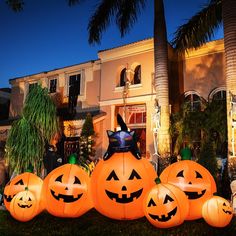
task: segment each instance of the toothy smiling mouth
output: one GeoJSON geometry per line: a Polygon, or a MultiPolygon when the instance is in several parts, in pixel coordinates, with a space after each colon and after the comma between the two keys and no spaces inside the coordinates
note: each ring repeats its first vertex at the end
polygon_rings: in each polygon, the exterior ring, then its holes
{"type": "Polygon", "coordinates": [[[13,198],[16,194],[15,195],[14,194],[12,198],[10,195],[8,196],[4,194],[4,198],[7,202],[11,202],[11,201],[13,198]]]}
{"type": "Polygon", "coordinates": [[[201,197],[205,194],[206,190],[203,190],[199,195],[198,192],[193,192],[185,191],[183,192],[187,195],[188,199],[192,200],[197,199],[201,197]]]}
{"type": "Polygon", "coordinates": [[[133,201],[135,197],[137,199],[141,196],[143,189],[143,188],[139,190],[130,194],[130,197],[127,196],[127,194],[122,194],[122,196],[123,197],[119,198],[119,195],[116,193],[111,192],[107,190],[105,190],[105,191],[107,195],[111,200],[115,199],[116,202],[121,203],[129,203],[133,201]]]}
{"type": "Polygon", "coordinates": [[[165,222],[170,220],[172,216],[173,216],[175,215],[177,211],[177,207],[174,208],[174,209],[167,214],[167,216],[163,215],[161,215],[161,217],[157,215],[149,214],[150,217],[154,220],[160,221],[161,222],[165,222]]]}
{"type": "Polygon", "coordinates": [[[75,197],[72,195],[66,195],[60,194],[56,195],[55,192],[56,191],[50,190],[52,195],[55,199],[59,201],[61,199],[63,199],[64,202],[69,203],[76,201],[81,198],[81,196],[84,194],[79,194],[77,195],[79,196],[75,197]]]}
{"type": "Polygon", "coordinates": [[[32,205],[33,204],[29,205],[23,205],[22,203],[22,205],[18,203],[18,206],[21,208],[30,208],[32,205]]]}
{"type": "Polygon", "coordinates": [[[223,211],[227,214],[231,215],[232,213],[233,212],[229,211],[223,209],[223,211]]]}

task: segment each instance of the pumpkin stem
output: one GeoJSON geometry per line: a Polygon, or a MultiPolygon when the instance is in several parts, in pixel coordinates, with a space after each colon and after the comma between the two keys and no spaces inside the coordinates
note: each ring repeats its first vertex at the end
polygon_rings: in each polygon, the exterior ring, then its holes
{"type": "Polygon", "coordinates": [[[25,187],[25,191],[28,191],[28,187],[25,187]]]}
{"type": "Polygon", "coordinates": [[[77,155],[74,153],[70,155],[69,158],[68,163],[71,164],[76,164],[77,162],[77,155]]]}
{"type": "Polygon", "coordinates": [[[157,184],[160,184],[161,182],[160,178],[158,176],[155,180],[156,185],[157,184]]]}
{"type": "Polygon", "coordinates": [[[32,164],[30,162],[25,172],[33,173],[33,168],[34,168],[32,164]]]}

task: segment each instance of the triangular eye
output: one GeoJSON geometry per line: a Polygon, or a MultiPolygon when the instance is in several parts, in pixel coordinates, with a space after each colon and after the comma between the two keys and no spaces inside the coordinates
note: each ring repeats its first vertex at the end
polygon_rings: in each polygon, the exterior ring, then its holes
{"type": "Polygon", "coordinates": [[[113,170],[107,178],[106,180],[110,181],[111,179],[118,180],[119,180],[119,179],[116,174],[114,170],[113,170]]]}
{"type": "Polygon", "coordinates": [[[134,178],[139,179],[141,179],[140,175],[133,169],[133,170],[129,178],[129,180],[133,180],[134,178]]]}
{"type": "Polygon", "coordinates": [[[57,177],[55,181],[61,182],[62,184],[62,176],[64,175],[61,175],[57,177]]]}
{"type": "Polygon", "coordinates": [[[81,183],[78,177],[75,176],[74,184],[81,184],[81,183]]]}
{"type": "Polygon", "coordinates": [[[165,199],[164,200],[164,204],[166,204],[166,203],[174,201],[169,195],[166,195],[165,199]]]}
{"type": "Polygon", "coordinates": [[[226,203],[224,201],[223,206],[226,206],[226,203]]]}
{"type": "Polygon", "coordinates": [[[14,184],[16,185],[24,185],[24,183],[22,179],[20,180],[19,181],[14,184]]]}
{"type": "Polygon", "coordinates": [[[196,173],[196,178],[202,178],[202,176],[199,172],[195,171],[196,173]]]}
{"type": "Polygon", "coordinates": [[[28,201],[32,201],[30,197],[29,197],[28,201]]]}
{"type": "Polygon", "coordinates": [[[152,198],[151,198],[148,204],[148,207],[155,206],[156,206],[156,204],[152,198]]]}
{"type": "Polygon", "coordinates": [[[18,200],[23,200],[23,197],[22,197],[18,200]]]}
{"type": "Polygon", "coordinates": [[[176,176],[177,177],[184,177],[183,172],[183,170],[179,172],[176,176]]]}

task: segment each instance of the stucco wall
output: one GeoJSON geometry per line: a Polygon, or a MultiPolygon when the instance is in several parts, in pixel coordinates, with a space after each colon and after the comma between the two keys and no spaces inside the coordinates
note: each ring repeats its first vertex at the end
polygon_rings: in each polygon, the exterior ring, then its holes
{"type": "Polygon", "coordinates": [[[202,97],[207,100],[210,93],[214,88],[225,86],[225,70],[224,53],[210,53],[209,51],[209,55],[204,55],[196,57],[188,58],[185,60],[183,69],[184,77],[184,92],[188,91],[193,90],[197,92],[202,97]]]}

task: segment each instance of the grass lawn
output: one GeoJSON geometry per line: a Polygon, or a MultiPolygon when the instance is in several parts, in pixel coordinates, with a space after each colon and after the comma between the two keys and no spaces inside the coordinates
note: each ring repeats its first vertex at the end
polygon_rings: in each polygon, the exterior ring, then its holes
{"type": "Polygon", "coordinates": [[[151,235],[160,236],[158,235],[167,236],[193,236],[197,235],[218,236],[216,235],[236,236],[236,217],[233,218],[230,225],[224,228],[214,228],[206,224],[203,219],[192,221],[187,221],[178,227],[167,229],[159,229],[152,226],[145,218],[129,221],[123,221],[113,220],[103,216],[94,210],[92,210],[79,218],[72,219],[70,218],[57,218],[48,214],[47,212],[42,213],[29,222],[22,223],[17,221],[12,218],[8,211],[0,211],[0,236],[19,235],[28,235],[32,236],[36,235],[40,235],[44,236],[49,235],[69,235],[73,236],[76,235],[85,236],[94,235],[105,236],[123,235],[121,236],[132,235],[138,236],[144,235],[153,236],[151,235]]]}

